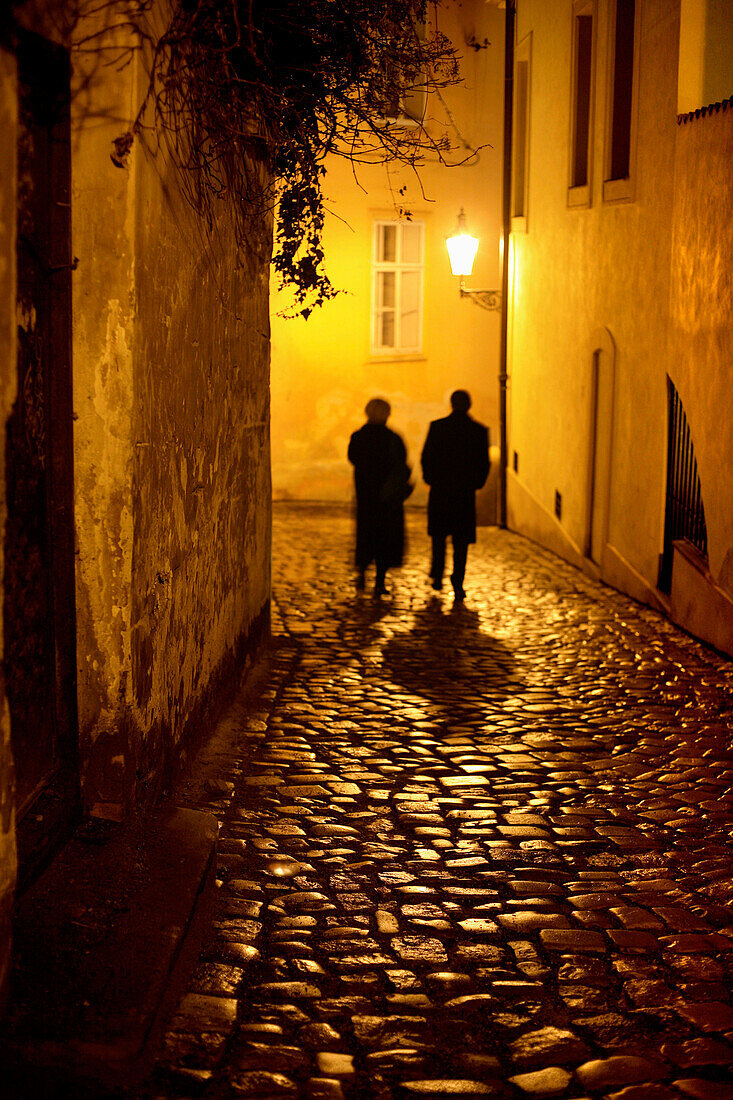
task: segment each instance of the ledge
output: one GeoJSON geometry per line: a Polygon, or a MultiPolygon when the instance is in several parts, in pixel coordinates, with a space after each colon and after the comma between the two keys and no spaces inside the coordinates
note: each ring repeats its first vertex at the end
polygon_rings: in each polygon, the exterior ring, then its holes
{"type": "Polygon", "coordinates": [[[19,900],[16,910],[11,997],[3,1035],[3,1096],[26,1100],[62,1096],[106,1096],[105,1089],[133,1086],[144,1074],[166,1018],[175,1005],[187,970],[194,960],[209,917],[214,887],[214,856],[218,826],[212,814],[174,807],[134,819],[124,826],[92,820],[83,825],[31,889],[19,900]]]}
{"type": "Polygon", "coordinates": [[[725,112],[729,108],[733,108],[733,96],[722,101],[710,104],[692,111],[677,115],[677,124],[682,125],[692,121],[721,111],[725,112]]]}
{"type": "Polygon", "coordinates": [[[712,645],[729,656],[733,655],[733,599],[716,584],[709,571],[708,563],[693,546],[681,540],[673,543],[673,563],[670,602],[670,618],[687,631],[712,645]]]}

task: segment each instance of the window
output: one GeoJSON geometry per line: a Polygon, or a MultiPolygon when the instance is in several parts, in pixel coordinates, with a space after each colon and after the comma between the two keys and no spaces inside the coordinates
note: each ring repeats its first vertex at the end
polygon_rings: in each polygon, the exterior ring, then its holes
{"type": "Polygon", "coordinates": [[[635,103],[635,30],[636,8],[635,0],[615,0],[611,26],[612,63],[610,67],[609,114],[606,145],[607,149],[604,199],[632,198],[630,183],[632,173],[633,141],[635,103]]]}
{"type": "Polygon", "coordinates": [[[420,222],[377,221],[374,227],[373,251],[372,328],[372,348],[377,353],[393,352],[397,353],[420,352],[422,344],[422,318],[424,255],[424,224],[420,222]]]}
{"type": "MultiPolygon", "coordinates": [[[[417,128],[422,125],[426,112],[428,75],[427,70],[424,66],[417,74],[412,75],[395,68],[390,69],[386,74],[387,86],[384,93],[382,110],[383,114],[382,123],[387,126],[396,126],[407,129],[417,128]]],[[[418,41],[425,43],[427,36],[427,26],[425,18],[414,20],[413,32],[418,41]]]]}
{"type": "Polygon", "coordinates": [[[528,188],[530,81],[531,53],[531,36],[527,36],[517,48],[515,60],[513,117],[512,174],[512,193],[511,197],[512,231],[526,231],[528,188]]]}
{"type": "Polygon", "coordinates": [[[587,205],[590,200],[590,176],[593,68],[593,0],[576,0],[573,16],[573,59],[572,80],[569,205],[587,205]]]}

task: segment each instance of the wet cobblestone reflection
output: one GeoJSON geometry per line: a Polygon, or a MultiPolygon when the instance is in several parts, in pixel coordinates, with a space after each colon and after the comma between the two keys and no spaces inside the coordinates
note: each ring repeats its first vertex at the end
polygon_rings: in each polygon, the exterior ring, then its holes
{"type": "Polygon", "coordinates": [[[219,771],[190,800],[220,815],[219,898],[212,938],[169,1030],[150,1096],[377,1098],[462,1096],[531,1097],[610,1097],[616,1100],[733,1098],[733,875],[732,664],[645,610],[509,533],[483,529],[469,559],[465,607],[429,589],[423,515],[410,515],[410,553],[386,600],[356,594],[350,567],[351,521],[345,510],[280,506],[275,515],[274,628],[278,641],[257,713],[235,707],[209,757],[219,771]]]}

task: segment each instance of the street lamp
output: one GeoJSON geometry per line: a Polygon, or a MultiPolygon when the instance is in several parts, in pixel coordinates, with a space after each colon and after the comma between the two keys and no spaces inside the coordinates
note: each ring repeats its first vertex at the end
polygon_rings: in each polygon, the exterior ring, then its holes
{"type": "Polygon", "coordinates": [[[471,274],[473,264],[478,247],[479,240],[468,233],[466,229],[466,216],[462,207],[458,216],[458,230],[455,235],[446,239],[446,243],[453,275],[459,277],[459,292],[461,297],[467,297],[483,308],[492,311],[501,311],[501,294],[499,290],[468,289],[465,285],[465,278],[471,274]]]}

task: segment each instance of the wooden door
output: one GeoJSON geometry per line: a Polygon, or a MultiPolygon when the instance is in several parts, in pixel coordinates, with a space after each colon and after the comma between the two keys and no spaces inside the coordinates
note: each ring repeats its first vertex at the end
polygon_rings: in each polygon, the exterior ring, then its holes
{"type": "Polygon", "coordinates": [[[63,821],[69,819],[75,799],[76,684],[72,506],[73,492],[70,332],[71,323],[69,66],[66,52],[36,35],[25,35],[19,45],[18,235],[17,239],[18,325],[17,396],[6,428],[6,480],[7,518],[5,534],[4,617],[4,663],[17,782],[16,798],[19,820],[32,820],[27,844],[18,834],[21,859],[26,847],[37,852],[51,845],[63,821]]]}

